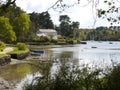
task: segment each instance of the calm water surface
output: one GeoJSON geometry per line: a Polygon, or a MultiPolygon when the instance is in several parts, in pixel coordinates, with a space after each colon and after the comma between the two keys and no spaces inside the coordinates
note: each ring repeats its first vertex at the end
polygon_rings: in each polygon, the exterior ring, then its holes
{"type": "MultiPolygon", "coordinates": [[[[47,60],[51,58],[53,61],[53,63],[45,63],[38,66],[40,66],[39,70],[41,74],[45,74],[50,71],[54,72],[55,70],[64,59],[65,62],[69,62],[72,63],[76,65],[88,64],[89,65],[96,65],[99,67],[103,67],[111,65],[111,61],[115,62],[120,63],[120,42],[111,42],[113,44],[110,44],[110,42],[103,42],[88,41],[87,44],[68,45],[59,45],[41,46],[31,46],[31,48],[36,49],[41,49],[45,50],[45,54],[42,55],[38,57],[31,57],[27,59],[33,60],[31,62],[31,63],[35,63],[39,61],[40,59],[44,59],[47,60]],[[45,67],[48,66],[47,68],[45,67]]],[[[33,77],[38,76],[38,70],[34,65],[26,64],[20,63],[22,64],[18,64],[10,65],[6,66],[0,69],[0,77],[1,77],[10,82],[16,87],[16,90],[20,90],[24,82],[28,80],[28,81],[32,80],[33,77]]]]}

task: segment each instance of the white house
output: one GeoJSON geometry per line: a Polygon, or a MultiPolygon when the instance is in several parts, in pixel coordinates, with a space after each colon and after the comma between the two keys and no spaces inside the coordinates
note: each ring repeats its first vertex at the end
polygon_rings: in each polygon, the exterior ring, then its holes
{"type": "Polygon", "coordinates": [[[53,29],[39,29],[36,33],[36,35],[40,37],[41,36],[45,36],[49,37],[53,39],[57,39],[57,31],[53,29]]]}

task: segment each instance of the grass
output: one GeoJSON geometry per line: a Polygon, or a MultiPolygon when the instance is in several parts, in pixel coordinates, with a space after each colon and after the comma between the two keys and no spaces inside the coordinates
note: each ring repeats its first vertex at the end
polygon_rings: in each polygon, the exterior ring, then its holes
{"type": "Polygon", "coordinates": [[[0,46],[0,52],[2,52],[5,48],[6,47],[2,47],[2,49],[0,46]]]}
{"type": "Polygon", "coordinates": [[[16,47],[14,47],[14,50],[8,54],[17,54],[24,53],[28,51],[28,49],[22,50],[20,50],[16,47]]]}
{"type": "Polygon", "coordinates": [[[6,54],[0,54],[0,58],[8,55],[6,54]]]}

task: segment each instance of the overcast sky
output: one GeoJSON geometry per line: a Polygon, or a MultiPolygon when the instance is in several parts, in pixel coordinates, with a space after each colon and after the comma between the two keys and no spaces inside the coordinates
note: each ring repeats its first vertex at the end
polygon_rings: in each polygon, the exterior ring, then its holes
{"type": "MultiPolygon", "coordinates": [[[[50,16],[51,14],[51,19],[52,19],[55,25],[59,25],[59,16],[62,15],[68,15],[71,19],[71,21],[76,21],[80,22],[80,28],[94,28],[98,26],[107,26],[111,25],[106,21],[108,20],[98,19],[97,17],[97,20],[94,26],[94,18],[96,17],[95,14],[95,10],[93,13],[92,8],[92,4],[90,4],[84,7],[82,7],[80,6],[86,5],[87,2],[84,2],[87,0],[80,0],[82,1],[80,5],[77,5],[68,9],[64,10],[66,11],[61,13],[55,11],[52,9],[49,10],[50,16]]],[[[20,6],[23,10],[27,12],[27,13],[36,12],[40,13],[45,11],[54,4],[57,0],[17,0],[17,2],[16,2],[18,6],[20,6]]],[[[69,1],[71,0],[65,0],[66,2],[68,1],[70,5],[71,4],[74,3],[69,1]]],[[[74,1],[76,0],[72,0],[70,1],[74,1]]],[[[101,1],[103,0],[99,0],[101,1]]]]}

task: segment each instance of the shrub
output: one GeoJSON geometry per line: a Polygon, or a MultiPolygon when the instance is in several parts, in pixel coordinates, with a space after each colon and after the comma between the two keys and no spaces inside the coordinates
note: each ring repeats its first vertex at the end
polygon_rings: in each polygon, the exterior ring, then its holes
{"type": "Polygon", "coordinates": [[[26,48],[27,48],[25,43],[19,43],[21,42],[17,43],[16,48],[17,46],[18,50],[26,50],[26,48]]]}
{"type": "Polygon", "coordinates": [[[57,40],[53,39],[51,39],[51,42],[56,44],[57,42],[57,40]]]}
{"type": "Polygon", "coordinates": [[[46,75],[39,76],[33,79],[32,83],[28,84],[25,84],[24,89],[25,90],[120,90],[120,65],[113,66],[113,68],[108,68],[108,71],[100,69],[95,69],[93,66],[92,68],[85,65],[82,67],[75,66],[70,64],[63,64],[58,68],[56,73],[54,75],[49,73],[46,75]]]}
{"type": "Polygon", "coordinates": [[[6,47],[6,44],[4,42],[0,41],[0,48],[2,48],[6,47]]]}
{"type": "Polygon", "coordinates": [[[3,50],[6,46],[6,44],[4,42],[0,41],[0,51],[4,51],[3,50]]]}
{"type": "Polygon", "coordinates": [[[28,84],[27,83],[24,87],[24,90],[94,90],[90,88],[95,87],[96,87],[93,82],[96,79],[100,72],[99,70],[96,70],[90,73],[89,70],[89,68],[88,67],[84,67],[81,69],[80,70],[78,66],[74,66],[63,64],[65,65],[63,65],[57,70],[56,74],[52,75],[51,74],[45,75],[38,77],[35,79],[33,79],[32,83],[28,84]]]}
{"type": "Polygon", "coordinates": [[[120,64],[116,64],[118,65],[114,65],[113,68],[106,73],[105,72],[104,83],[105,81],[103,88],[103,90],[120,90],[120,64]]]}

